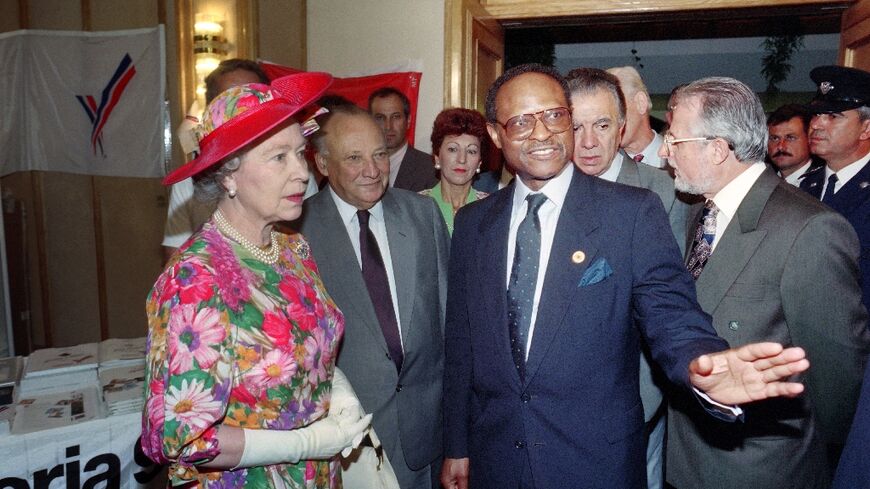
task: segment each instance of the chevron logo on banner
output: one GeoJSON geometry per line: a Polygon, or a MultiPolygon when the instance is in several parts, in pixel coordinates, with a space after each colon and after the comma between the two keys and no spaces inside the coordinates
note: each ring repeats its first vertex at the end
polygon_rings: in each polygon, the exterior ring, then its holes
{"type": "Polygon", "coordinates": [[[136,75],[136,69],[128,52],[122,59],[112,77],[102,92],[99,106],[92,95],[77,95],[76,97],[84,109],[92,124],[91,137],[91,144],[92,150],[95,155],[99,146],[101,156],[105,156],[102,141],[102,132],[105,125],[131,79],[136,75]]]}

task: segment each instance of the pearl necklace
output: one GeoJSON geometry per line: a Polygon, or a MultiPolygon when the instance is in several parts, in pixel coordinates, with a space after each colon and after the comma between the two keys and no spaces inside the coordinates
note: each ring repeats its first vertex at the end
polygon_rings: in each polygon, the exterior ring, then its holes
{"type": "Polygon", "coordinates": [[[278,260],[280,254],[280,250],[277,241],[278,232],[271,230],[269,250],[265,251],[252,243],[243,236],[230,224],[219,210],[215,210],[213,216],[218,228],[225,236],[234,240],[258,260],[269,265],[274,265],[278,260]]]}

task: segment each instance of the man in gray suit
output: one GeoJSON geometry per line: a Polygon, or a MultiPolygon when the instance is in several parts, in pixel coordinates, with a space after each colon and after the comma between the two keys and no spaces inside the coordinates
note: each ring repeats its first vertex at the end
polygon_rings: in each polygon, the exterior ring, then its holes
{"type": "MultiPolygon", "coordinates": [[[[626,103],[618,78],[604,70],[593,68],[575,68],[566,77],[571,94],[572,113],[574,128],[574,163],[583,173],[610,181],[651,190],[658,195],[668,214],[673,234],[682,250],[685,233],[688,206],[676,198],[673,180],[665,171],[646,165],[640,165],[619,150],[626,123],[626,103]]],[[[640,361],[640,388],[643,405],[647,439],[647,482],[650,489],[660,488],[663,484],[662,466],[665,430],[663,396],[653,377],[646,347],[640,361]]]]}
{"type": "Polygon", "coordinates": [[[778,178],[763,162],[766,151],[767,128],[762,104],[748,86],[732,78],[705,78],[676,91],[672,123],[661,152],[675,169],[677,190],[705,196],[707,202],[696,206],[687,243],[687,266],[695,279],[700,306],[712,316],[716,332],[734,347],[757,341],[777,341],[804,349],[812,366],[797,379],[805,384],[807,390],[799,397],[766,400],[744,406],[744,423],[724,424],[699,411],[692,396],[677,392],[669,398],[666,480],[678,489],[749,487],[755,488],[829,488],[831,474],[853,416],[870,341],[858,278],[859,245],[855,232],[843,217],[778,178]]]}
{"type": "Polygon", "coordinates": [[[326,288],[345,316],[345,334],[337,362],[348,378],[366,411],[375,414],[372,423],[392,464],[402,488],[430,489],[439,475],[442,450],[442,424],[441,403],[444,350],[443,344],[446,292],[446,270],[449,242],[445,224],[433,200],[402,189],[388,188],[389,159],[382,131],[368,113],[354,106],[334,107],[314,139],[317,168],[329,178],[329,187],[306,201],[298,227],[308,240],[326,288]]]}

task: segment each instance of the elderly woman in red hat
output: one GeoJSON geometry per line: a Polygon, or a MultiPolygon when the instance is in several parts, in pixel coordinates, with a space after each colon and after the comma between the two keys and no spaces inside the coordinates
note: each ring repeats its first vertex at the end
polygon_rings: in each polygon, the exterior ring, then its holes
{"type": "Polygon", "coordinates": [[[359,443],[370,422],[344,376],[335,367],[335,357],[344,326],[342,314],[326,292],[306,242],[301,236],[281,233],[274,224],[299,218],[308,177],[303,129],[317,126],[303,121],[306,107],[321,95],[332,81],[325,73],[302,73],[275,80],[272,85],[250,84],[228,89],[211,102],[206,110],[200,156],[164,178],[167,185],[192,176],[198,197],[218,201],[214,216],[178,250],[148,296],[146,309],[149,321],[146,402],[143,418],[142,448],[156,462],[169,463],[169,483],[226,488],[245,486],[327,488],[340,486],[340,468],[336,454],[359,443]]]}

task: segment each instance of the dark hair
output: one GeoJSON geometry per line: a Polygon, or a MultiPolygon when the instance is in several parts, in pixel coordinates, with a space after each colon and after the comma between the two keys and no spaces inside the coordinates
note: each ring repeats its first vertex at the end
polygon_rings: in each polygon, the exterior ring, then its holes
{"type": "Polygon", "coordinates": [[[217,68],[208,74],[205,79],[206,93],[205,98],[207,105],[219,94],[218,89],[218,81],[221,76],[239,70],[251,72],[259,78],[259,82],[267,85],[271,82],[268,77],[256,61],[238,58],[233,58],[221,61],[217,68]]]}
{"type": "Polygon", "coordinates": [[[621,123],[625,121],[626,111],[626,106],[625,97],[619,79],[614,75],[604,70],[596,68],[580,67],[569,71],[565,78],[571,93],[586,94],[590,94],[598,90],[603,90],[609,92],[614,98],[617,104],[619,121],[621,123]]]}
{"type": "Polygon", "coordinates": [[[331,111],[334,107],[345,105],[355,105],[352,101],[342,96],[337,94],[327,93],[321,97],[316,101],[316,105],[327,109],[331,111]]]}
{"type": "Polygon", "coordinates": [[[435,119],[431,136],[432,148],[432,154],[437,155],[445,137],[467,134],[478,138],[480,142],[481,158],[485,162],[489,149],[489,138],[484,117],[478,111],[461,108],[450,108],[440,112],[435,119]]]}
{"type": "Polygon", "coordinates": [[[800,118],[803,124],[804,132],[807,132],[812,115],[804,105],[792,103],[781,106],[775,110],[768,116],[767,121],[768,126],[781,124],[787,122],[796,117],[800,118]]]}
{"type": "Polygon", "coordinates": [[[371,112],[374,99],[379,98],[383,98],[391,96],[396,96],[401,100],[403,107],[403,111],[407,119],[410,115],[410,111],[411,109],[409,100],[405,94],[393,87],[382,87],[371,93],[368,99],[368,110],[371,112]]]}
{"type": "Polygon", "coordinates": [[[374,120],[368,112],[356,105],[352,104],[340,104],[329,107],[330,112],[318,117],[317,121],[320,128],[309,137],[309,141],[316,151],[324,155],[328,154],[326,142],[326,138],[329,134],[330,128],[328,127],[331,120],[335,115],[340,114],[351,116],[364,116],[370,118],[374,123],[374,120]]]}
{"type": "Polygon", "coordinates": [[[528,73],[539,73],[552,78],[560,84],[563,90],[566,99],[570,106],[570,93],[567,83],[560,73],[555,68],[535,63],[515,66],[504,73],[490,86],[486,96],[485,106],[486,118],[488,122],[493,123],[497,122],[497,108],[495,102],[499,89],[507,82],[520,75],[528,73]]]}

